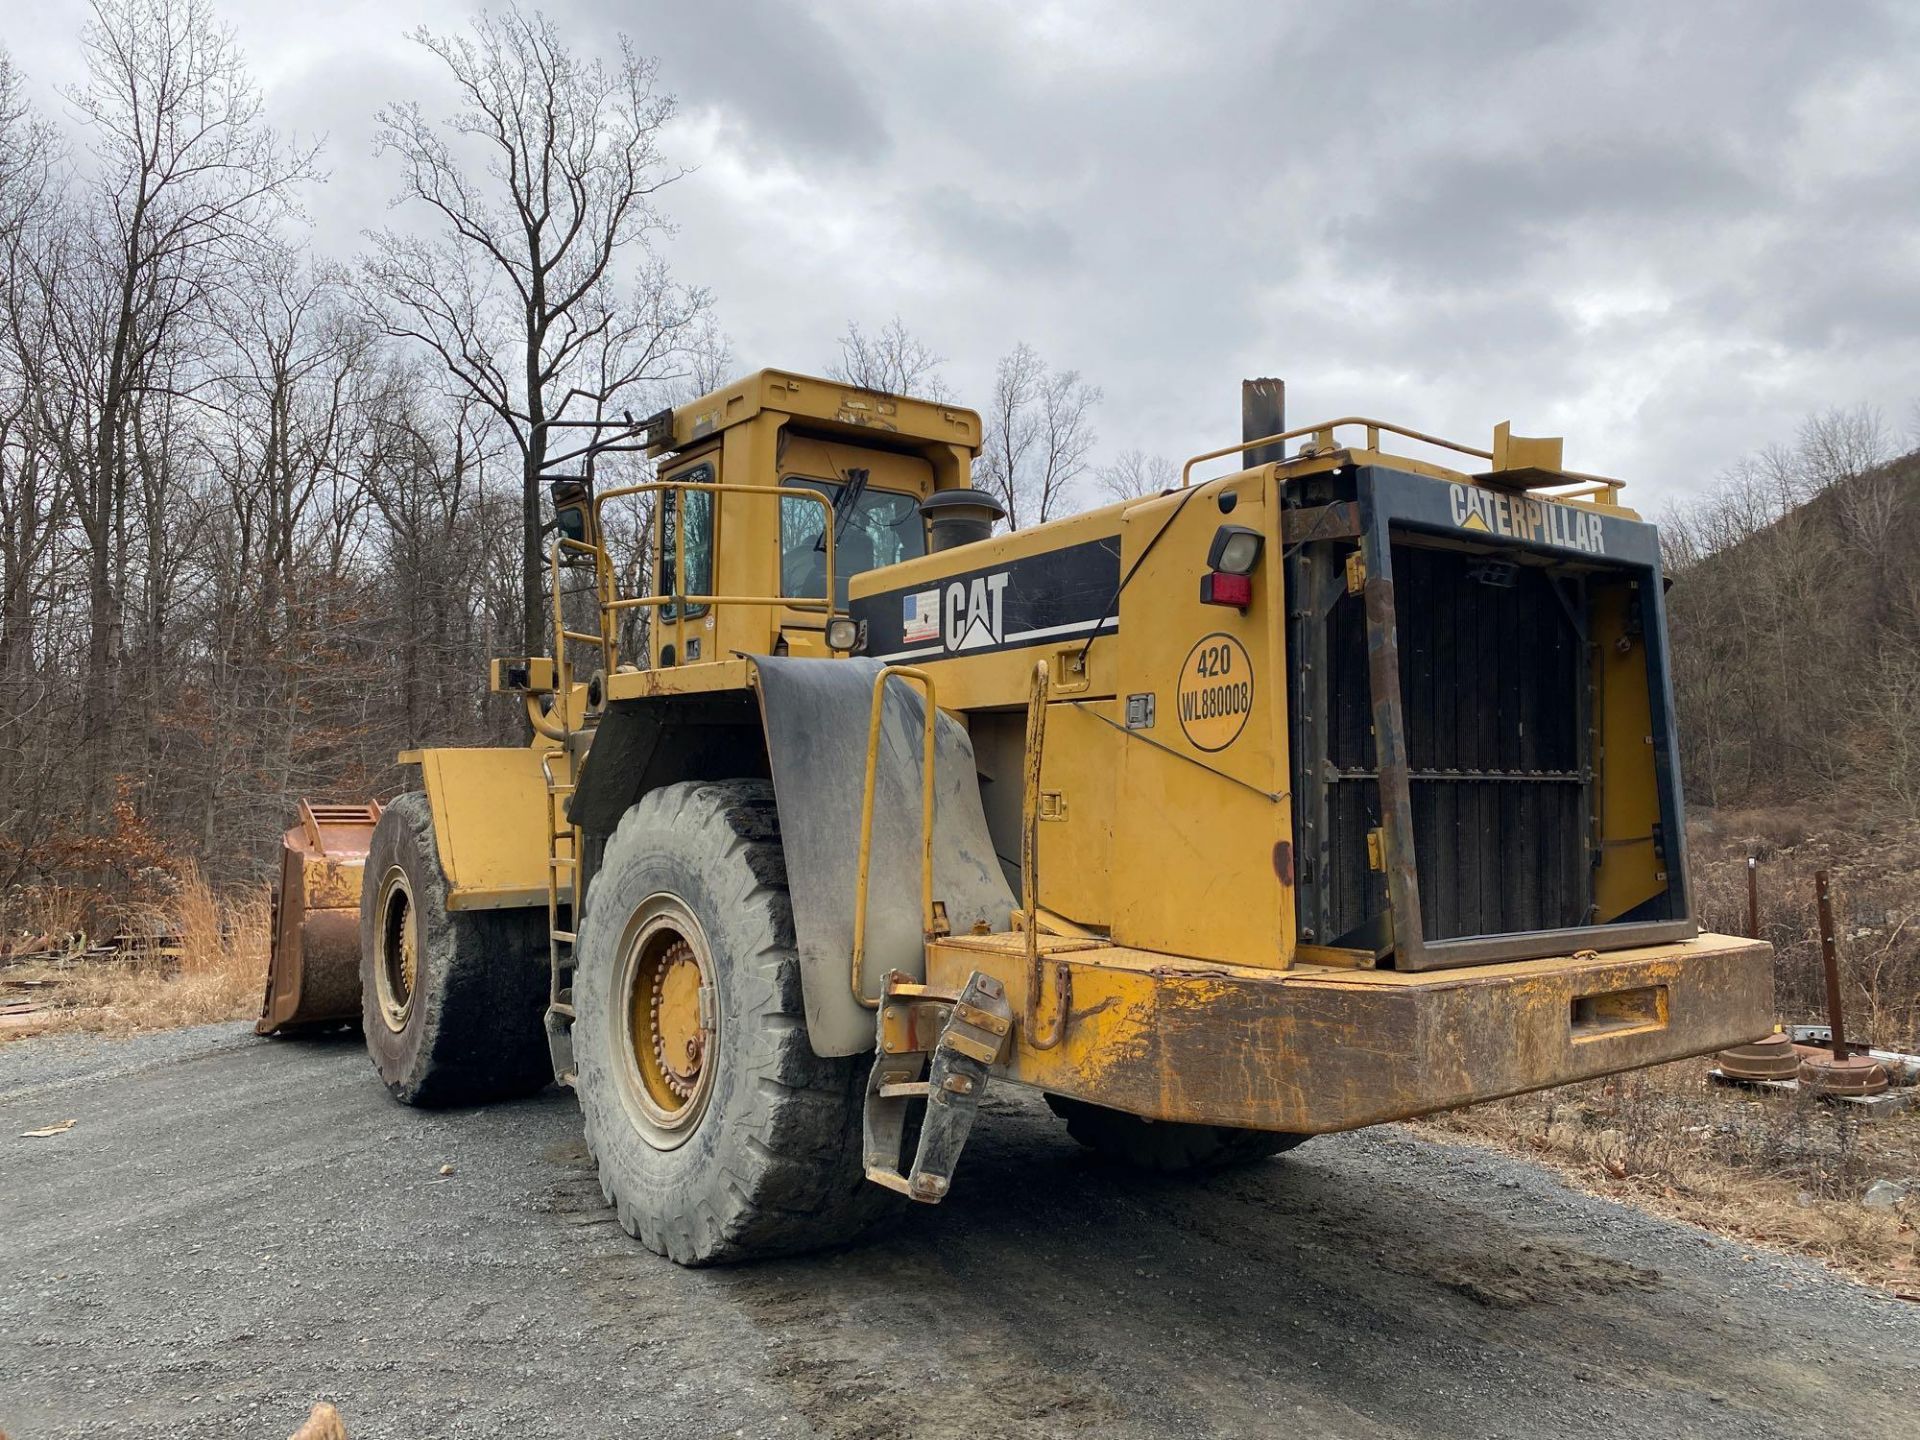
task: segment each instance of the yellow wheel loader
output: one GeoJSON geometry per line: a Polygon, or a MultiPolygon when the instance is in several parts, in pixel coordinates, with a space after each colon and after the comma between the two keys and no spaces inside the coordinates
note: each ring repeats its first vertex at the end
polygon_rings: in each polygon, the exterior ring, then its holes
{"type": "Polygon", "coordinates": [[[492,688],[523,697],[536,737],[530,747],[414,751],[422,784],[378,816],[359,889],[360,1013],[377,1071],[400,1100],[445,1105],[526,1093],[553,1079],[576,1090],[603,1187],[628,1232],[676,1262],[700,1264],[806,1249],[850,1236],[889,1202],[946,1196],[989,1083],[1040,1090],[1078,1141],[1121,1160],[1164,1170],[1246,1163],[1329,1133],[1712,1051],[1770,1030],[1770,956],[1764,944],[1698,932],[1691,913],[1656,531],[1619,503],[1619,484],[1563,469],[1560,443],[1497,432],[1485,450],[1358,418],[1288,430],[1276,382],[1248,382],[1242,440],[1190,460],[1173,490],[999,535],[999,505],[971,484],[981,421],[963,408],[767,370],[580,449],[581,471],[553,480],[553,654],[495,661],[492,688]],[[612,509],[651,503],[651,593],[623,593],[605,541],[612,509]],[[653,481],[598,488],[593,458],[623,447],[654,458],[653,481]],[[643,613],[644,654],[623,646],[643,613]]]}

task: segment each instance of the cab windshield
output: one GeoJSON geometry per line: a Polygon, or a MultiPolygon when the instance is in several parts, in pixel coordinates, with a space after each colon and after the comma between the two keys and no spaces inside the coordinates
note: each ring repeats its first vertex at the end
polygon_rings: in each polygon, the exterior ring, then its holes
{"type": "MultiPolygon", "coordinates": [[[[835,545],[835,604],[840,610],[847,606],[849,577],[867,570],[922,556],[925,552],[925,529],[916,495],[869,487],[853,502],[850,513],[839,506],[845,484],[797,476],[783,479],[784,486],[817,491],[832,501],[838,530],[835,545]]],[[[823,536],[825,510],[813,501],[784,496],[781,501],[782,595],[794,598],[825,598],[826,557],[823,536]]]]}

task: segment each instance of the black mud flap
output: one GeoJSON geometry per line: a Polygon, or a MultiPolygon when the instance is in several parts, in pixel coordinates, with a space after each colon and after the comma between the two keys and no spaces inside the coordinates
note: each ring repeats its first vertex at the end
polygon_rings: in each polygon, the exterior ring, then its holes
{"type": "MultiPolygon", "coordinates": [[[[853,997],[850,975],[862,797],[872,692],[881,665],[868,659],[753,658],[783,839],[811,1047],[825,1057],[869,1051],[875,1043],[875,1015],[853,997]]],[[[925,941],[921,903],[921,806],[924,706],[916,687],[902,680],[887,684],[878,749],[863,994],[878,996],[884,974],[895,969],[916,980],[924,978],[925,941]]],[[[951,931],[962,935],[983,922],[993,933],[1009,930],[1015,901],[988,834],[971,742],[961,724],[941,713],[936,724],[933,896],[944,905],[951,931]]]]}

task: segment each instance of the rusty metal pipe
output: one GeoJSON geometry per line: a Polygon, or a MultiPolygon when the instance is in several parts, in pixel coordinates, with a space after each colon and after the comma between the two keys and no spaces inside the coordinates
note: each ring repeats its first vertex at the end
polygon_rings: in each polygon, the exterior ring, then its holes
{"type": "Polygon", "coordinates": [[[1373,571],[1384,559],[1385,545],[1366,555],[1369,571],[1363,586],[1372,717],[1377,763],[1377,783],[1381,820],[1381,857],[1387,881],[1392,940],[1401,968],[1422,968],[1424,945],[1411,799],[1411,772],[1402,720],[1395,598],[1391,576],[1373,571]]]}
{"type": "Polygon", "coordinates": [[[1824,869],[1817,872],[1815,878],[1822,958],[1832,1055],[1836,1061],[1844,1059],[1847,1053],[1843,1035],[1843,1021],[1841,988],[1830,898],[1828,872],[1824,869]]]}

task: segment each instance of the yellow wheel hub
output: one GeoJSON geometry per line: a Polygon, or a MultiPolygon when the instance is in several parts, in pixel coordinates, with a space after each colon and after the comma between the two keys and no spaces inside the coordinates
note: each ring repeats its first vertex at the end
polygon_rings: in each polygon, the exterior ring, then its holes
{"type": "MultiPolygon", "coordinates": [[[[652,1054],[666,1087],[683,1101],[692,1095],[703,1070],[705,1035],[700,1022],[699,993],[701,985],[701,970],[692,950],[685,941],[674,942],[655,967],[650,995],[646,997],[650,1012],[648,1018],[652,1054]]],[[[634,995],[636,1005],[643,997],[634,995]]]]}
{"type": "Polygon", "coordinates": [[[380,927],[377,937],[375,987],[382,1018],[391,1030],[402,1031],[410,1015],[419,977],[418,919],[405,873],[396,865],[383,880],[380,897],[380,927]]]}
{"type": "Polygon", "coordinates": [[[682,1142],[698,1122],[713,1084],[711,1057],[716,1022],[710,966],[698,927],[676,904],[652,906],[630,935],[621,973],[620,1002],[627,1080],[623,1090],[639,1129],[656,1146],[669,1149],[682,1142]]]}

